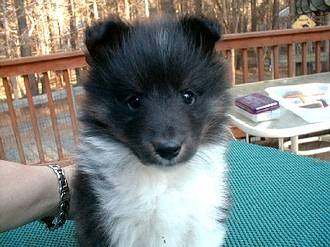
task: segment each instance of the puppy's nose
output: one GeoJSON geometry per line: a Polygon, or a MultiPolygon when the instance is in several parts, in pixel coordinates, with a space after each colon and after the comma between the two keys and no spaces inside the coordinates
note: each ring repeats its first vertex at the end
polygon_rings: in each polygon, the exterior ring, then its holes
{"type": "Polygon", "coordinates": [[[165,143],[160,143],[154,144],[155,150],[158,155],[165,159],[170,160],[174,158],[180,153],[181,147],[182,146],[177,143],[173,142],[163,142],[165,143]]]}

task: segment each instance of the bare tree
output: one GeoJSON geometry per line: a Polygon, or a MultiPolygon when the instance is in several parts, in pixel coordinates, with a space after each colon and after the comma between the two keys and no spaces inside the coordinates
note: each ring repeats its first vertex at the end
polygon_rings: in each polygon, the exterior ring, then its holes
{"type": "Polygon", "coordinates": [[[23,56],[29,56],[33,53],[38,54],[45,54],[49,52],[55,52],[72,49],[79,49],[83,43],[84,31],[85,27],[97,20],[106,18],[109,14],[118,15],[130,20],[140,17],[152,17],[160,13],[174,16],[178,13],[193,13],[202,14],[217,19],[223,26],[226,33],[232,33],[250,31],[276,29],[279,25],[279,10],[289,5],[294,6],[294,0],[197,0],[83,0],[0,0],[2,12],[0,14],[0,57],[17,57],[19,53],[23,56]]]}
{"type": "Polygon", "coordinates": [[[149,16],[152,17],[156,15],[157,15],[158,9],[158,1],[156,0],[146,0],[144,1],[148,1],[149,11],[149,16]]]}
{"type": "Polygon", "coordinates": [[[289,0],[290,17],[290,23],[291,21],[290,25],[291,24],[295,21],[296,15],[296,7],[295,2],[297,1],[293,0],[289,0]]]}
{"type": "Polygon", "coordinates": [[[69,14],[69,18],[70,36],[70,42],[71,48],[76,49],[77,47],[76,43],[77,39],[77,32],[75,16],[74,5],[74,0],[69,0],[67,4],[67,10],[69,14]]]}
{"type": "Polygon", "coordinates": [[[172,0],[160,0],[160,6],[161,12],[168,15],[173,15],[171,16],[175,15],[176,11],[175,10],[174,1],[172,0]]]}
{"type": "Polygon", "coordinates": [[[2,34],[4,38],[4,44],[3,44],[5,48],[5,56],[8,57],[10,56],[10,49],[7,48],[11,47],[9,45],[9,35],[10,37],[9,31],[9,27],[8,20],[7,15],[8,17],[7,8],[7,0],[2,0],[1,5],[1,11],[3,14],[2,18],[2,22],[3,34],[2,34]]]}
{"type": "Polygon", "coordinates": [[[256,0],[252,0],[250,1],[251,7],[251,31],[257,31],[257,10],[256,12],[257,6],[257,2],[256,0]]]}
{"type": "Polygon", "coordinates": [[[198,14],[202,13],[202,0],[194,0],[194,11],[197,15],[198,14]]]}
{"type": "MultiPolygon", "coordinates": [[[[27,24],[27,20],[26,17],[24,0],[15,0],[15,4],[16,14],[18,26],[18,33],[20,45],[20,52],[22,57],[31,56],[32,54],[32,50],[30,45],[29,32],[27,24]]],[[[38,86],[37,81],[34,75],[28,75],[28,76],[30,83],[31,89],[31,93],[34,95],[38,94],[38,86]]]]}
{"type": "Polygon", "coordinates": [[[188,1],[186,0],[180,0],[179,4],[180,8],[180,12],[182,13],[186,13],[188,8],[188,1]]]}
{"type": "Polygon", "coordinates": [[[150,13],[149,15],[149,0],[144,0],[144,4],[145,16],[148,17],[149,17],[150,13]]]}
{"type": "Polygon", "coordinates": [[[32,51],[30,45],[30,40],[28,34],[27,19],[26,21],[25,7],[24,0],[15,0],[16,15],[18,24],[18,32],[20,44],[20,52],[22,57],[28,56],[32,56],[32,51]]]}
{"type": "Polygon", "coordinates": [[[272,29],[278,29],[279,27],[279,0],[273,0],[273,14],[272,25],[272,29]]]}
{"type": "Polygon", "coordinates": [[[126,0],[124,1],[125,9],[125,17],[128,21],[130,19],[130,15],[131,11],[130,12],[130,7],[131,3],[130,5],[130,0],[126,0]]]}

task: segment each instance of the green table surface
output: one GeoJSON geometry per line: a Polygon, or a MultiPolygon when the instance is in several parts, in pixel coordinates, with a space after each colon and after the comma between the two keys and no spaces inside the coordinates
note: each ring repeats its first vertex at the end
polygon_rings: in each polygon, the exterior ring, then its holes
{"type": "MultiPolygon", "coordinates": [[[[235,141],[230,143],[227,156],[230,167],[230,185],[232,193],[232,206],[227,224],[229,228],[225,246],[269,246],[273,247],[280,246],[330,247],[330,163],[323,161],[282,152],[275,149],[235,141]]],[[[75,226],[73,221],[69,221],[60,229],[53,231],[48,231],[42,224],[35,222],[5,233],[0,234],[0,246],[10,246],[14,247],[29,246],[76,246],[75,237],[75,226]]]]}

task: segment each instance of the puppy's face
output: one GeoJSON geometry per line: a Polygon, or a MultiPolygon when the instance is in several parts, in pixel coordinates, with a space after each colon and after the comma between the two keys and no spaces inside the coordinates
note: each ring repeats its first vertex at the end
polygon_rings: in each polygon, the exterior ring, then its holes
{"type": "Polygon", "coordinates": [[[175,21],[159,20],[153,23],[144,23],[131,26],[117,19],[112,19],[94,26],[86,31],[86,45],[89,52],[88,61],[91,66],[89,78],[84,85],[87,94],[87,98],[84,106],[82,121],[86,126],[87,134],[100,136],[113,139],[126,145],[146,165],[155,164],[169,166],[187,161],[195,154],[199,146],[208,143],[218,143],[221,139],[228,102],[228,97],[225,91],[227,87],[224,67],[213,50],[215,42],[220,39],[220,27],[215,23],[202,17],[185,17],[175,21]]]}

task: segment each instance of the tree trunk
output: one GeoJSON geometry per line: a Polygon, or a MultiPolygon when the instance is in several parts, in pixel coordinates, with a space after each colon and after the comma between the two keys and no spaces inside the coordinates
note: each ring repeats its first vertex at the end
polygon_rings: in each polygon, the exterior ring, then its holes
{"type": "Polygon", "coordinates": [[[96,1],[94,0],[91,2],[93,3],[87,3],[88,5],[90,19],[92,23],[98,20],[99,18],[99,14],[96,1]]]}
{"type": "Polygon", "coordinates": [[[255,0],[251,0],[250,4],[251,2],[251,31],[257,31],[257,14],[256,10],[257,10],[256,6],[256,2],[258,1],[255,0]]]}
{"type": "Polygon", "coordinates": [[[3,21],[4,37],[4,41],[5,47],[7,47],[8,48],[3,50],[5,50],[5,54],[6,58],[10,58],[10,48],[9,50],[10,45],[9,44],[10,32],[7,15],[8,15],[7,10],[7,0],[2,0],[1,7],[1,11],[3,14],[2,19],[3,17],[3,21]]]}
{"type": "Polygon", "coordinates": [[[243,1],[236,0],[238,1],[233,1],[231,2],[232,6],[232,13],[231,17],[232,28],[231,32],[233,33],[237,33],[241,29],[242,13],[240,10],[241,6],[243,5],[243,1]]]}
{"type": "MultiPolygon", "coordinates": [[[[241,25],[240,32],[247,32],[248,24],[249,20],[248,15],[248,1],[247,4],[245,0],[243,0],[242,9],[243,7],[243,12],[242,19],[240,23],[241,25]]],[[[240,7],[241,6],[238,6],[238,12],[240,7]]]]}
{"type": "Polygon", "coordinates": [[[47,19],[47,13],[49,13],[49,9],[47,7],[47,2],[44,0],[40,2],[41,6],[42,6],[40,15],[41,25],[41,35],[40,33],[41,39],[40,45],[41,49],[41,54],[49,54],[49,51],[48,40],[50,40],[49,29],[49,25],[47,19]]]}
{"type": "Polygon", "coordinates": [[[296,0],[289,0],[290,8],[290,28],[291,26],[295,20],[296,18],[296,8],[295,4],[296,0]]]}
{"type": "Polygon", "coordinates": [[[175,10],[175,6],[174,5],[173,0],[160,0],[160,8],[162,13],[170,16],[174,16],[176,12],[175,10]]]}
{"type": "Polygon", "coordinates": [[[149,0],[144,0],[144,8],[145,16],[148,17],[149,17],[150,13],[149,15],[149,0]]]}
{"type": "Polygon", "coordinates": [[[194,10],[195,14],[201,14],[202,12],[202,0],[194,0],[194,10]]]}
{"type": "Polygon", "coordinates": [[[188,8],[187,4],[187,0],[180,0],[180,7],[181,13],[187,13],[188,8]]]}
{"type": "MultiPolygon", "coordinates": [[[[77,45],[78,35],[76,24],[76,20],[75,11],[74,0],[69,0],[68,3],[68,10],[67,8],[70,18],[69,22],[70,32],[70,45],[72,50],[76,50],[77,49],[77,45]]],[[[81,82],[80,81],[80,71],[79,69],[75,69],[76,79],[77,83],[81,82]]]]}
{"type": "Polygon", "coordinates": [[[157,0],[146,0],[144,1],[148,1],[149,5],[149,16],[151,17],[156,16],[158,11],[157,6],[157,0]]]}
{"type": "Polygon", "coordinates": [[[243,33],[248,32],[248,18],[245,14],[243,17],[243,22],[242,31],[243,33]]]}
{"type": "Polygon", "coordinates": [[[63,47],[62,36],[61,26],[59,21],[57,19],[57,24],[58,32],[57,30],[58,34],[58,45],[60,50],[62,51],[63,47]]]}
{"type": "Polygon", "coordinates": [[[99,16],[98,7],[96,1],[97,0],[94,0],[93,3],[93,10],[94,18],[95,20],[99,20],[99,16]]]}
{"type": "Polygon", "coordinates": [[[68,1],[67,10],[69,14],[69,18],[70,36],[70,43],[71,49],[76,49],[77,47],[76,43],[77,39],[77,32],[75,16],[74,5],[74,1],[72,0],[70,0],[68,1]]]}
{"type": "Polygon", "coordinates": [[[20,52],[22,57],[28,56],[32,56],[32,51],[30,45],[30,41],[28,35],[28,30],[26,17],[25,10],[24,0],[15,0],[16,18],[17,16],[18,26],[18,31],[20,46],[20,52]]]}
{"type": "MultiPolygon", "coordinates": [[[[30,44],[29,34],[28,30],[26,17],[25,10],[24,0],[14,0],[15,4],[16,16],[18,24],[18,33],[20,45],[20,53],[22,57],[31,56],[32,54],[32,50],[30,44]]],[[[28,75],[28,76],[30,83],[31,89],[31,93],[34,95],[38,94],[38,86],[37,81],[34,75],[28,75]]]]}
{"type": "Polygon", "coordinates": [[[118,1],[115,1],[115,9],[116,15],[119,15],[120,10],[119,6],[118,1]]]}
{"type": "Polygon", "coordinates": [[[273,30],[279,28],[279,0],[274,0],[273,3],[273,12],[272,27],[273,30]]]}
{"type": "Polygon", "coordinates": [[[130,20],[130,0],[125,0],[124,4],[125,2],[125,18],[128,20],[130,20]]]}
{"type": "Polygon", "coordinates": [[[55,48],[54,32],[53,27],[54,29],[51,18],[48,14],[46,18],[47,20],[48,30],[49,34],[50,44],[50,49],[51,53],[54,53],[56,49],[55,48]]]}

